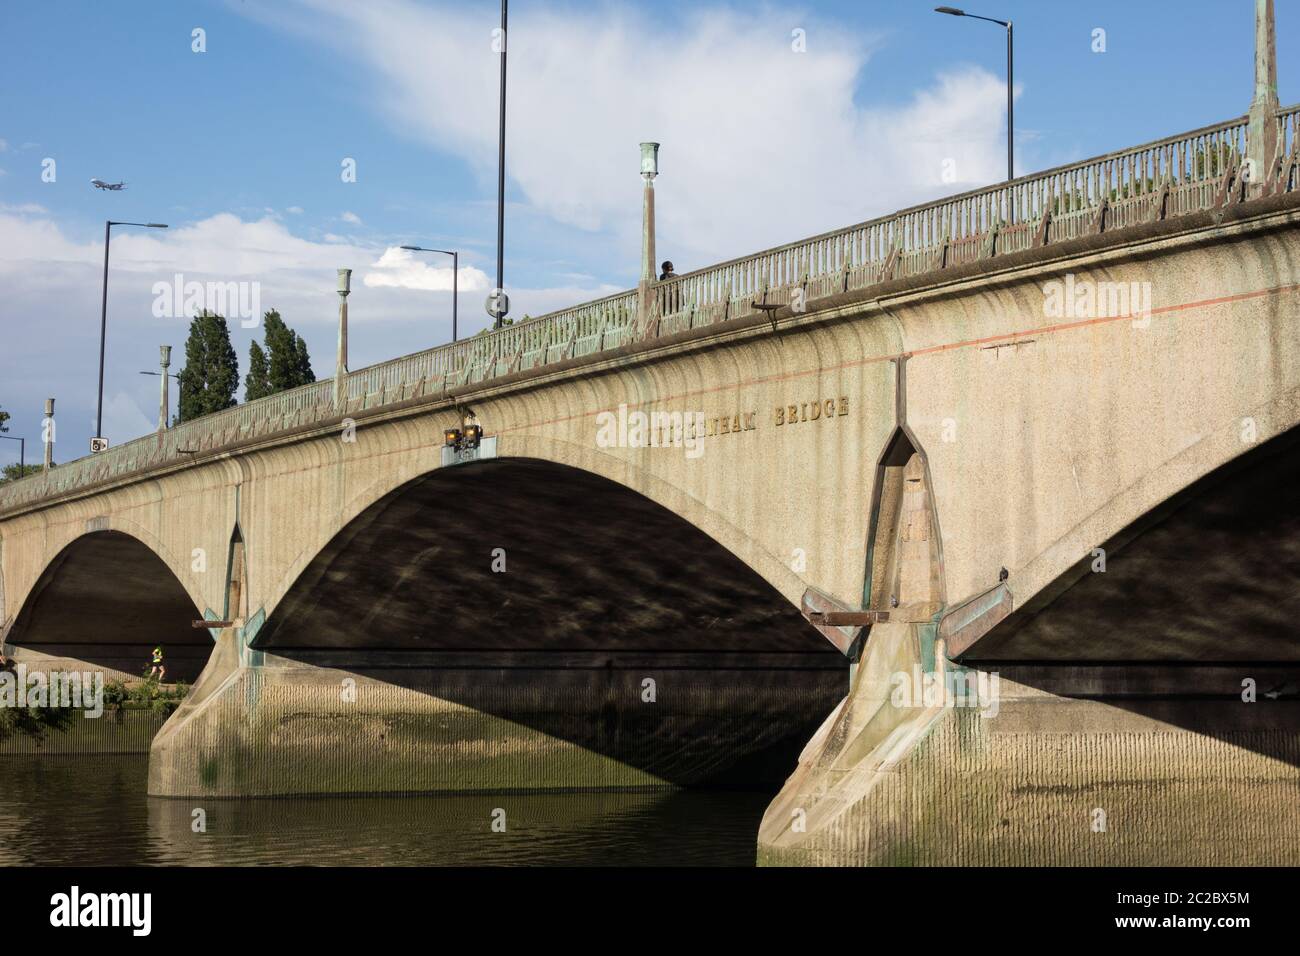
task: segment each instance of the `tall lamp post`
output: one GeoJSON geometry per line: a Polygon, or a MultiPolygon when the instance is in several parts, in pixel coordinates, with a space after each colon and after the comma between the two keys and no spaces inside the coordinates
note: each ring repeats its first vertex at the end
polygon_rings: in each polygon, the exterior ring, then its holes
{"type": "Polygon", "coordinates": [[[1014,123],[1013,86],[1013,25],[1011,21],[1005,21],[967,13],[961,9],[945,6],[935,7],[935,12],[961,17],[967,17],[997,24],[1005,28],[1007,41],[1007,158],[1008,168],[1007,178],[1010,182],[1015,178],[1014,171],[1013,129],[1014,123]]]}
{"type": "Polygon", "coordinates": [[[106,327],[107,288],[111,234],[111,228],[116,225],[164,229],[169,227],[165,224],[152,223],[120,222],[108,220],[105,229],[105,247],[101,320],[101,333],[96,433],[96,437],[92,441],[92,451],[98,452],[107,446],[103,441],[102,428],[102,407],[105,353],[106,327]]]}
{"type": "Polygon", "coordinates": [[[458,251],[452,251],[420,247],[418,246],[404,245],[399,247],[406,251],[445,254],[452,256],[453,260],[453,326],[452,330],[454,343],[458,340],[457,312],[458,308],[458,251]]]}
{"type": "Polygon", "coordinates": [[[499,157],[496,290],[497,294],[493,299],[494,328],[500,329],[508,308],[508,299],[504,294],[503,262],[505,166],[506,102],[507,10],[508,4],[507,0],[502,0],[501,9],[501,28],[499,115],[499,157]]]}
{"type": "Polygon", "coordinates": [[[15,440],[20,442],[20,464],[19,477],[25,476],[25,438],[19,437],[0,435],[0,438],[4,438],[8,440],[15,440]]]}

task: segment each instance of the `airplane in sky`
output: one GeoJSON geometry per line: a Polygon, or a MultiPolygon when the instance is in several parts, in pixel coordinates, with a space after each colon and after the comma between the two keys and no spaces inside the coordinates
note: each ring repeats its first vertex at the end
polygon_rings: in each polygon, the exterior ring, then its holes
{"type": "Polygon", "coordinates": [[[107,183],[99,179],[91,179],[92,184],[95,188],[103,190],[116,191],[121,190],[127,185],[125,182],[111,183],[107,183]]]}

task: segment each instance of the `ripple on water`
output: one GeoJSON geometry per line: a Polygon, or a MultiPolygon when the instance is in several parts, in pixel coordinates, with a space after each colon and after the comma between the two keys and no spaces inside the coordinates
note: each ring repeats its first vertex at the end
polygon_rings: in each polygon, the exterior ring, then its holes
{"type": "Polygon", "coordinates": [[[147,756],[6,756],[0,779],[0,850],[7,865],[608,865],[753,865],[759,821],[773,793],[690,791],[536,793],[526,794],[298,798],[263,800],[177,800],[146,797],[147,756]],[[191,825],[196,807],[206,812],[206,832],[196,834],[191,825]],[[505,832],[493,832],[492,823],[496,809],[504,810],[505,832]]]}

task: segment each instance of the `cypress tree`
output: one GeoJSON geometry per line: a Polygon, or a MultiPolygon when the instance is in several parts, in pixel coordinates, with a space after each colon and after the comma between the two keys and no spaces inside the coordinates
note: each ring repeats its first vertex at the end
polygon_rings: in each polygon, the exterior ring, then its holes
{"type": "Polygon", "coordinates": [[[177,377],[180,387],[179,420],[187,421],[236,405],[235,395],[239,382],[237,355],[231,343],[229,330],[224,318],[204,310],[192,320],[185,350],[186,365],[177,377]]]}
{"type": "Polygon", "coordinates": [[[316,378],[313,370],[305,341],[301,336],[296,336],[296,349],[299,384],[306,384],[315,382],[316,378]]]}
{"type": "Polygon", "coordinates": [[[268,368],[270,389],[272,393],[282,391],[294,387],[297,383],[297,359],[294,340],[294,334],[285,324],[277,310],[271,310],[264,315],[264,338],[268,355],[268,368]]]}
{"type": "Polygon", "coordinates": [[[271,394],[268,366],[265,353],[257,341],[253,341],[250,346],[249,365],[249,370],[245,380],[245,401],[252,401],[271,394]]]}
{"type": "Polygon", "coordinates": [[[315,381],[305,341],[284,323],[277,310],[271,310],[265,313],[263,321],[267,358],[267,368],[268,394],[272,394],[315,381]]]}

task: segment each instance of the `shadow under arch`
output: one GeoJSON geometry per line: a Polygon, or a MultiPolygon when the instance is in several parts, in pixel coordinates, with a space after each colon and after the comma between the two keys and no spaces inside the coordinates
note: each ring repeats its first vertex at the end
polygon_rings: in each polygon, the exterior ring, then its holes
{"type": "Polygon", "coordinates": [[[782,595],[740,559],[683,518],[626,486],[590,472],[538,459],[504,458],[434,470],[391,491],[346,525],[307,566],[257,634],[254,647],[291,660],[352,671],[491,713],[679,783],[778,781],[791,771],[800,748],[847,690],[847,663],[782,595]],[[642,700],[647,677],[654,681],[654,703],[642,700]]]}
{"type": "Polygon", "coordinates": [[[193,629],[191,622],[202,616],[183,586],[162,558],[136,537],[117,530],[101,530],[82,535],[65,546],[46,567],[21,608],[5,640],[5,648],[23,648],[53,657],[72,660],[137,676],[147,667],[153,646],[163,645],[168,681],[194,681],[207,661],[214,645],[206,629],[193,629]]]}
{"type": "Polygon", "coordinates": [[[1201,731],[1300,766],[1300,494],[1300,428],[1293,428],[1214,470],[1104,542],[1104,571],[1095,550],[960,655],[960,663],[1064,696],[1101,698],[1117,707],[1150,713],[1169,723],[1201,731]],[[1248,678],[1257,686],[1257,704],[1247,706],[1242,701],[1243,681],[1248,678]]]}

